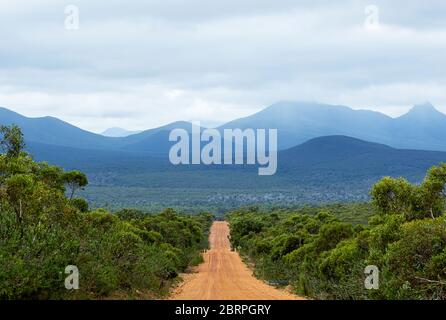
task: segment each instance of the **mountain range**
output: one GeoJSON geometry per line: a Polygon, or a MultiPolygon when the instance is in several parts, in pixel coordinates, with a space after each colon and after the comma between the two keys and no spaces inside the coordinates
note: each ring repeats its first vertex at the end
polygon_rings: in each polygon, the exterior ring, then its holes
{"type": "MultiPolygon", "coordinates": [[[[278,130],[278,139],[279,149],[283,150],[320,136],[343,135],[388,145],[397,148],[446,151],[446,115],[438,111],[429,103],[415,105],[409,112],[402,116],[394,118],[378,112],[366,110],[357,110],[344,106],[307,102],[279,102],[268,107],[257,113],[250,116],[232,121],[217,128],[218,130],[239,128],[244,129],[273,128],[278,130]]],[[[168,134],[172,128],[183,128],[190,131],[191,124],[184,121],[173,122],[167,125],[133,134],[123,129],[112,129],[107,131],[105,136],[86,131],[53,117],[29,118],[4,108],[0,108],[0,123],[5,124],[17,123],[22,129],[28,142],[72,147],[84,149],[109,150],[124,150],[147,153],[160,154],[169,149],[171,144],[168,140],[168,134]]]]}
{"type": "Polygon", "coordinates": [[[86,131],[53,117],[29,118],[4,108],[0,108],[0,124],[18,124],[24,132],[28,150],[38,161],[47,161],[65,168],[86,171],[91,182],[84,195],[96,206],[133,206],[149,208],[166,206],[196,208],[215,206],[221,210],[245,204],[259,203],[278,204],[293,204],[367,200],[370,186],[383,176],[403,176],[414,182],[420,182],[428,168],[446,160],[446,116],[427,103],[413,107],[407,114],[397,118],[392,118],[377,112],[353,109],[343,106],[297,102],[282,102],[273,105],[251,116],[230,122],[216,129],[277,128],[279,135],[278,171],[275,176],[257,176],[257,166],[206,166],[202,165],[186,166],[172,166],[166,157],[172,142],[167,141],[170,129],[179,128],[191,131],[191,123],[181,121],[123,137],[107,137],[86,131]]]}
{"type": "Polygon", "coordinates": [[[397,118],[393,118],[378,112],[366,110],[357,110],[344,106],[305,102],[279,102],[255,114],[245,118],[235,120],[224,125],[223,128],[278,128],[279,136],[279,149],[285,149],[319,136],[342,135],[354,137],[368,141],[386,144],[398,148],[402,148],[446,151],[446,115],[440,112],[430,103],[416,105],[406,114],[397,118]]]}

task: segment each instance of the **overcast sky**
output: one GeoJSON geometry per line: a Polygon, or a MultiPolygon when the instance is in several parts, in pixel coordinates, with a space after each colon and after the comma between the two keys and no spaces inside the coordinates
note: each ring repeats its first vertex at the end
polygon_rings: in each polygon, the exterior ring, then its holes
{"type": "Polygon", "coordinates": [[[396,116],[405,112],[414,104],[428,100],[446,113],[446,0],[325,1],[267,0],[106,0],[0,0],[0,105],[28,116],[52,115],[91,131],[100,132],[109,127],[117,126],[135,130],[151,128],[177,120],[192,120],[211,125],[251,114],[279,100],[307,100],[352,106],[357,109],[372,109],[396,116]],[[66,5],[75,5],[79,10],[79,29],[72,30],[71,12],[65,13],[66,5]]]}

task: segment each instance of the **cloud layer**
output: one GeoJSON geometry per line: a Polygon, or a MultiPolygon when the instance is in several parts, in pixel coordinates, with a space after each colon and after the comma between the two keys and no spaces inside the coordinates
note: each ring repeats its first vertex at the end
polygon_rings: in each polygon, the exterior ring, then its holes
{"type": "Polygon", "coordinates": [[[202,0],[125,1],[80,0],[68,2],[53,0],[14,0],[0,2],[0,105],[31,116],[53,115],[92,131],[100,131],[117,125],[129,129],[145,129],[177,120],[197,120],[212,125],[250,114],[278,100],[313,100],[381,111],[393,115],[399,115],[417,102],[429,100],[446,112],[446,3],[442,1],[374,1],[373,6],[367,1],[227,0],[206,1],[202,0]],[[79,30],[65,29],[65,7],[70,4],[79,7],[79,30]],[[378,20],[379,24],[366,24],[378,20]]]}

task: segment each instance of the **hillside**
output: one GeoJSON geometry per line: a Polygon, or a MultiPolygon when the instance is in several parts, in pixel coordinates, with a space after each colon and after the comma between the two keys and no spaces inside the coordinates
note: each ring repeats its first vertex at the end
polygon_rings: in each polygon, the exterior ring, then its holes
{"type": "Polygon", "coordinates": [[[403,176],[414,182],[419,182],[428,168],[446,160],[446,152],[395,149],[385,145],[369,142],[345,136],[329,136],[312,139],[298,146],[278,152],[278,170],[275,176],[257,176],[257,166],[206,166],[202,165],[172,166],[167,158],[126,151],[88,150],[55,146],[29,145],[28,150],[39,160],[45,160],[69,169],[77,169],[87,172],[92,185],[86,190],[85,196],[98,205],[124,204],[128,206],[151,206],[155,205],[201,207],[212,206],[216,208],[256,203],[292,205],[307,203],[316,203],[366,200],[371,185],[383,176],[403,176]]]}
{"type": "Polygon", "coordinates": [[[381,144],[368,142],[358,139],[345,136],[330,136],[315,138],[302,144],[279,153],[280,159],[279,174],[286,176],[294,176],[297,181],[304,176],[309,179],[335,181],[358,180],[369,179],[386,175],[397,176],[404,176],[416,181],[427,168],[446,160],[446,152],[397,149],[381,144]]]}
{"type": "Polygon", "coordinates": [[[116,142],[116,138],[105,137],[86,131],[54,117],[49,117],[29,118],[12,111],[5,108],[0,108],[0,124],[4,125],[17,124],[22,130],[27,142],[34,142],[52,145],[58,145],[70,147],[75,147],[87,149],[103,149],[112,148],[116,142]]]}
{"type": "Polygon", "coordinates": [[[27,144],[42,145],[50,145],[82,149],[105,150],[131,150],[146,153],[158,153],[162,150],[166,150],[171,144],[168,140],[168,134],[172,128],[180,128],[191,129],[190,123],[182,121],[176,122],[163,126],[127,136],[123,137],[108,137],[81,129],[68,123],[53,117],[46,117],[32,118],[21,115],[5,108],[0,108],[0,124],[5,125],[16,124],[22,128],[27,144]]]}

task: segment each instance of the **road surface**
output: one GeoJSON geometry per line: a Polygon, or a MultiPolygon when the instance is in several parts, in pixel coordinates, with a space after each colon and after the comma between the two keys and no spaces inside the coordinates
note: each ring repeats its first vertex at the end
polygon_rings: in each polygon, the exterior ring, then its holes
{"type": "Polygon", "coordinates": [[[209,239],[210,243],[210,249],[203,254],[204,259],[204,263],[198,266],[195,273],[187,274],[183,276],[184,281],[174,291],[170,299],[183,300],[297,300],[304,299],[285,291],[277,289],[257,279],[252,275],[252,271],[243,263],[238,253],[230,251],[229,232],[228,222],[218,221],[213,223],[209,239]]]}

